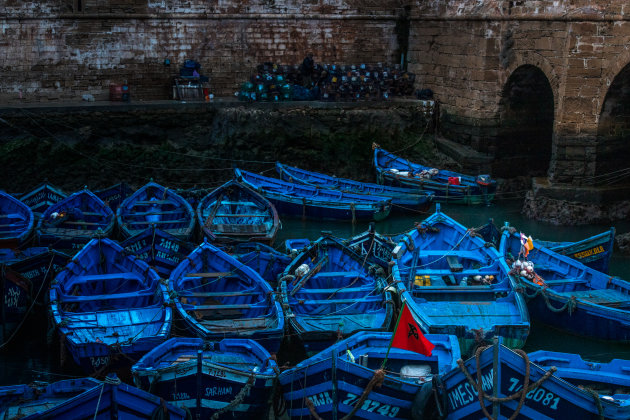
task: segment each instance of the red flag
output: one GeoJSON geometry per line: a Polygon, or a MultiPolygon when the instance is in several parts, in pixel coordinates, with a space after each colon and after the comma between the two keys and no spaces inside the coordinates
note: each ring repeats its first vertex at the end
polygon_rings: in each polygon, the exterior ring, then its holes
{"type": "Polygon", "coordinates": [[[406,304],[404,304],[394,334],[391,344],[392,347],[413,351],[422,354],[426,356],[430,356],[435,346],[423,335],[422,331],[416,322],[406,304]]]}

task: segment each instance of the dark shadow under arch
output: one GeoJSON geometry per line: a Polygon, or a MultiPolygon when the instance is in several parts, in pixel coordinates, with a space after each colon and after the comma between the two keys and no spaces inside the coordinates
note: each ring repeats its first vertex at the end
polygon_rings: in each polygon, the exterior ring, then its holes
{"type": "Polygon", "coordinates": [[[504,87],[500,104],[500,119],[495,152],[495,160],[493,164],[493,176],[507,178],[526,175],[531,176],[546,176],[551,161],[554,113],[554,103],[553,92],[547,77],[538,67],[531,65],[523,65],[514,70],[504,87]]]}
{"type": "Polygon", "coordinates": [[[628,64],[616,75],[605,96],[599,119],[596,158],[595,176],[590,184],[597,185],[610,185],[628,181],[630,173],[630,64],[628,64]]]}

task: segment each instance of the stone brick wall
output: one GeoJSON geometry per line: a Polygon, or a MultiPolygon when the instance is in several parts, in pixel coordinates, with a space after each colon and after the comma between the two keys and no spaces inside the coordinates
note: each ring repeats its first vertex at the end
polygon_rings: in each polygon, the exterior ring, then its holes
{"type": "Polygon", "coordinates": [[[545,74],[553,94],[554,104],[553,156],[548,173],[554,182],[584,184],[607,165],[605,161],[598,161],[598,126],[608,87],[630,60],[630,54],[626,47],[630,42],[630,18],[627,4],[621,1],[597,2],[583,1],[501,1],[417,2],[412,9],[409,45],[409,70],[417,74],[416,83],[433,90],[441,108],[441,130],[446,136],[481,151],[490,151],[500,125],[503,90],[511,74],[520,66],[533,65],[545,74]]]}
{"type": "MultiPolygon", "coordinates": [[[[417,74],[416,85],[432,89],[441,108],[440,129],[445,136],[492,155],[500,127],[505,86],[516,69],[529,64],[544,72],[553,96],[553,153],[548,172],[554,182],[581,184],[608,165],[601,157],[602,140],[598,129],[609,88],[630,61],[630,22],[626,1],[595,2],[588,0],[497,1],[385,0],[308,1],[286,0],[205,1],[199,0],[54,0],[32,1],[5,0],[0,16],[0,103],[40,102],[81,100],[81,95],[90,93],[98,100],[107,100],[109,84],[129,83],[133,100],[169,99],[172,81],[185,59],[196,59],[211,79],[211,90],[218,96],[232,95],[258,63],[299,64],[307,51],[313,51],[317,62],[343,64],[397,63],[408,44],[408,69],[417,74]]],[[[619,155],[625,146],[607,147],[607,155],[619,155]]]]}
{"type": "Polygon", "coordinates": [[[0,102],[80,100],[83,94],[91,94],[98,100],[107,100],[110,84],[129,83],[133,100],[170,99],[172,80],[186,59],[194,59],[202,65],[201,73],[211,78],[211,89],[216,96],[232,95],[250,75],[257,64],[268,61],[292,65],[300,64],[307,51],[313,51],[315,60],[322,63],[350,64],[398,62],[397,40],[395,29],[396,18],[400,11],[400,2],[364,0],[341,2],[324,1],[310,2],[284,1],[200,1],[152,0],[146,1],[82,0],[81,9],[77,11],[77,0],[33,2],[19,2],[7,0],[5,13],[0,14],[0,102]],[[166,59],[170,60],[170,66],[163,65],[166,59]]]}

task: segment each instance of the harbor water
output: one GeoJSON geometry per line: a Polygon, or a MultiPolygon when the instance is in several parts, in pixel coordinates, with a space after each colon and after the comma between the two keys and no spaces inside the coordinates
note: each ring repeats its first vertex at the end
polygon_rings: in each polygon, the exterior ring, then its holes
{"type": "MultiPolygon", "coordinates": [[[[0,385],[7,385],[32,382],[37,380],[51,382],[66,378],[86,376],[71,361],[69,356],[64,357],[60,350],[60,343],[47,329],[46,311],[41,307],[38,318],[29,320],[6,346],[0,350],[0,385]]],[[[527,219],[521,212],[521,200],[501,200],[489,206],[440,205],[442,211],[468,228],[480,227],[492,219],[497,226],[502,226],[506,221],[520,231],[537,239],[560,241],[576,241],[607,230],[611,225],[598,225],[563,227],[527,219]]],[[[607,362],[615,358],[630,359],[630,345],[605,342],[568,334],[534,322],[524,350],[528,352],[542,349],[576,353],[589,360],[607,362]]],[[[350,237],[368,229],[368,223],[355,224],[294,219],[282,219],[282,227],[275,243],[276,248],[283,250],[285,240],[291,238],[317,239],[323,230],[339,237],[350,237]]],[[[375,225],[377,233],[391,236],[410,231],[415,225],[436,210],[434,205],[425,213],[394,214],[375,225]]],[[[615,251],[611,261],[610,274],[630,280],[630,256],[624,256],[615,251]]],[[[612,224],[620,234],[630,231],[630,221],[612,224]]]]}

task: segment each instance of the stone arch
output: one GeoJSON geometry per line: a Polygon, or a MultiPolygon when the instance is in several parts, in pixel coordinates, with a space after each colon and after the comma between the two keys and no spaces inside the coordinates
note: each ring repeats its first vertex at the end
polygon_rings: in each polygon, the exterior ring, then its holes
{"type": "Polygon", "coordinates": [[[546,176],[551,164],[553,143],[554,123],[556,119],[559,79],[547,61],[536,54],[532,57],[528,54],[523,54],[520,59],[516,59],[506,70],[506,75],[498,105],[499,115],[493,174],[500,177],[509,178],[525,174],[536,176],[546,176]]]}
{"type": "Polygon", "coordinates": [[[630,152],[630,53],[626,51],[620,55],[619,60],[615,60],[614,65],[603,77],[599,101],[599,112],[597,116],[597,134],[595,166],[594,176],[589,183],[596,185],[609,185],[627,181],[627,177],[630,173],[630,163],[627,158],[630,152]]]}

